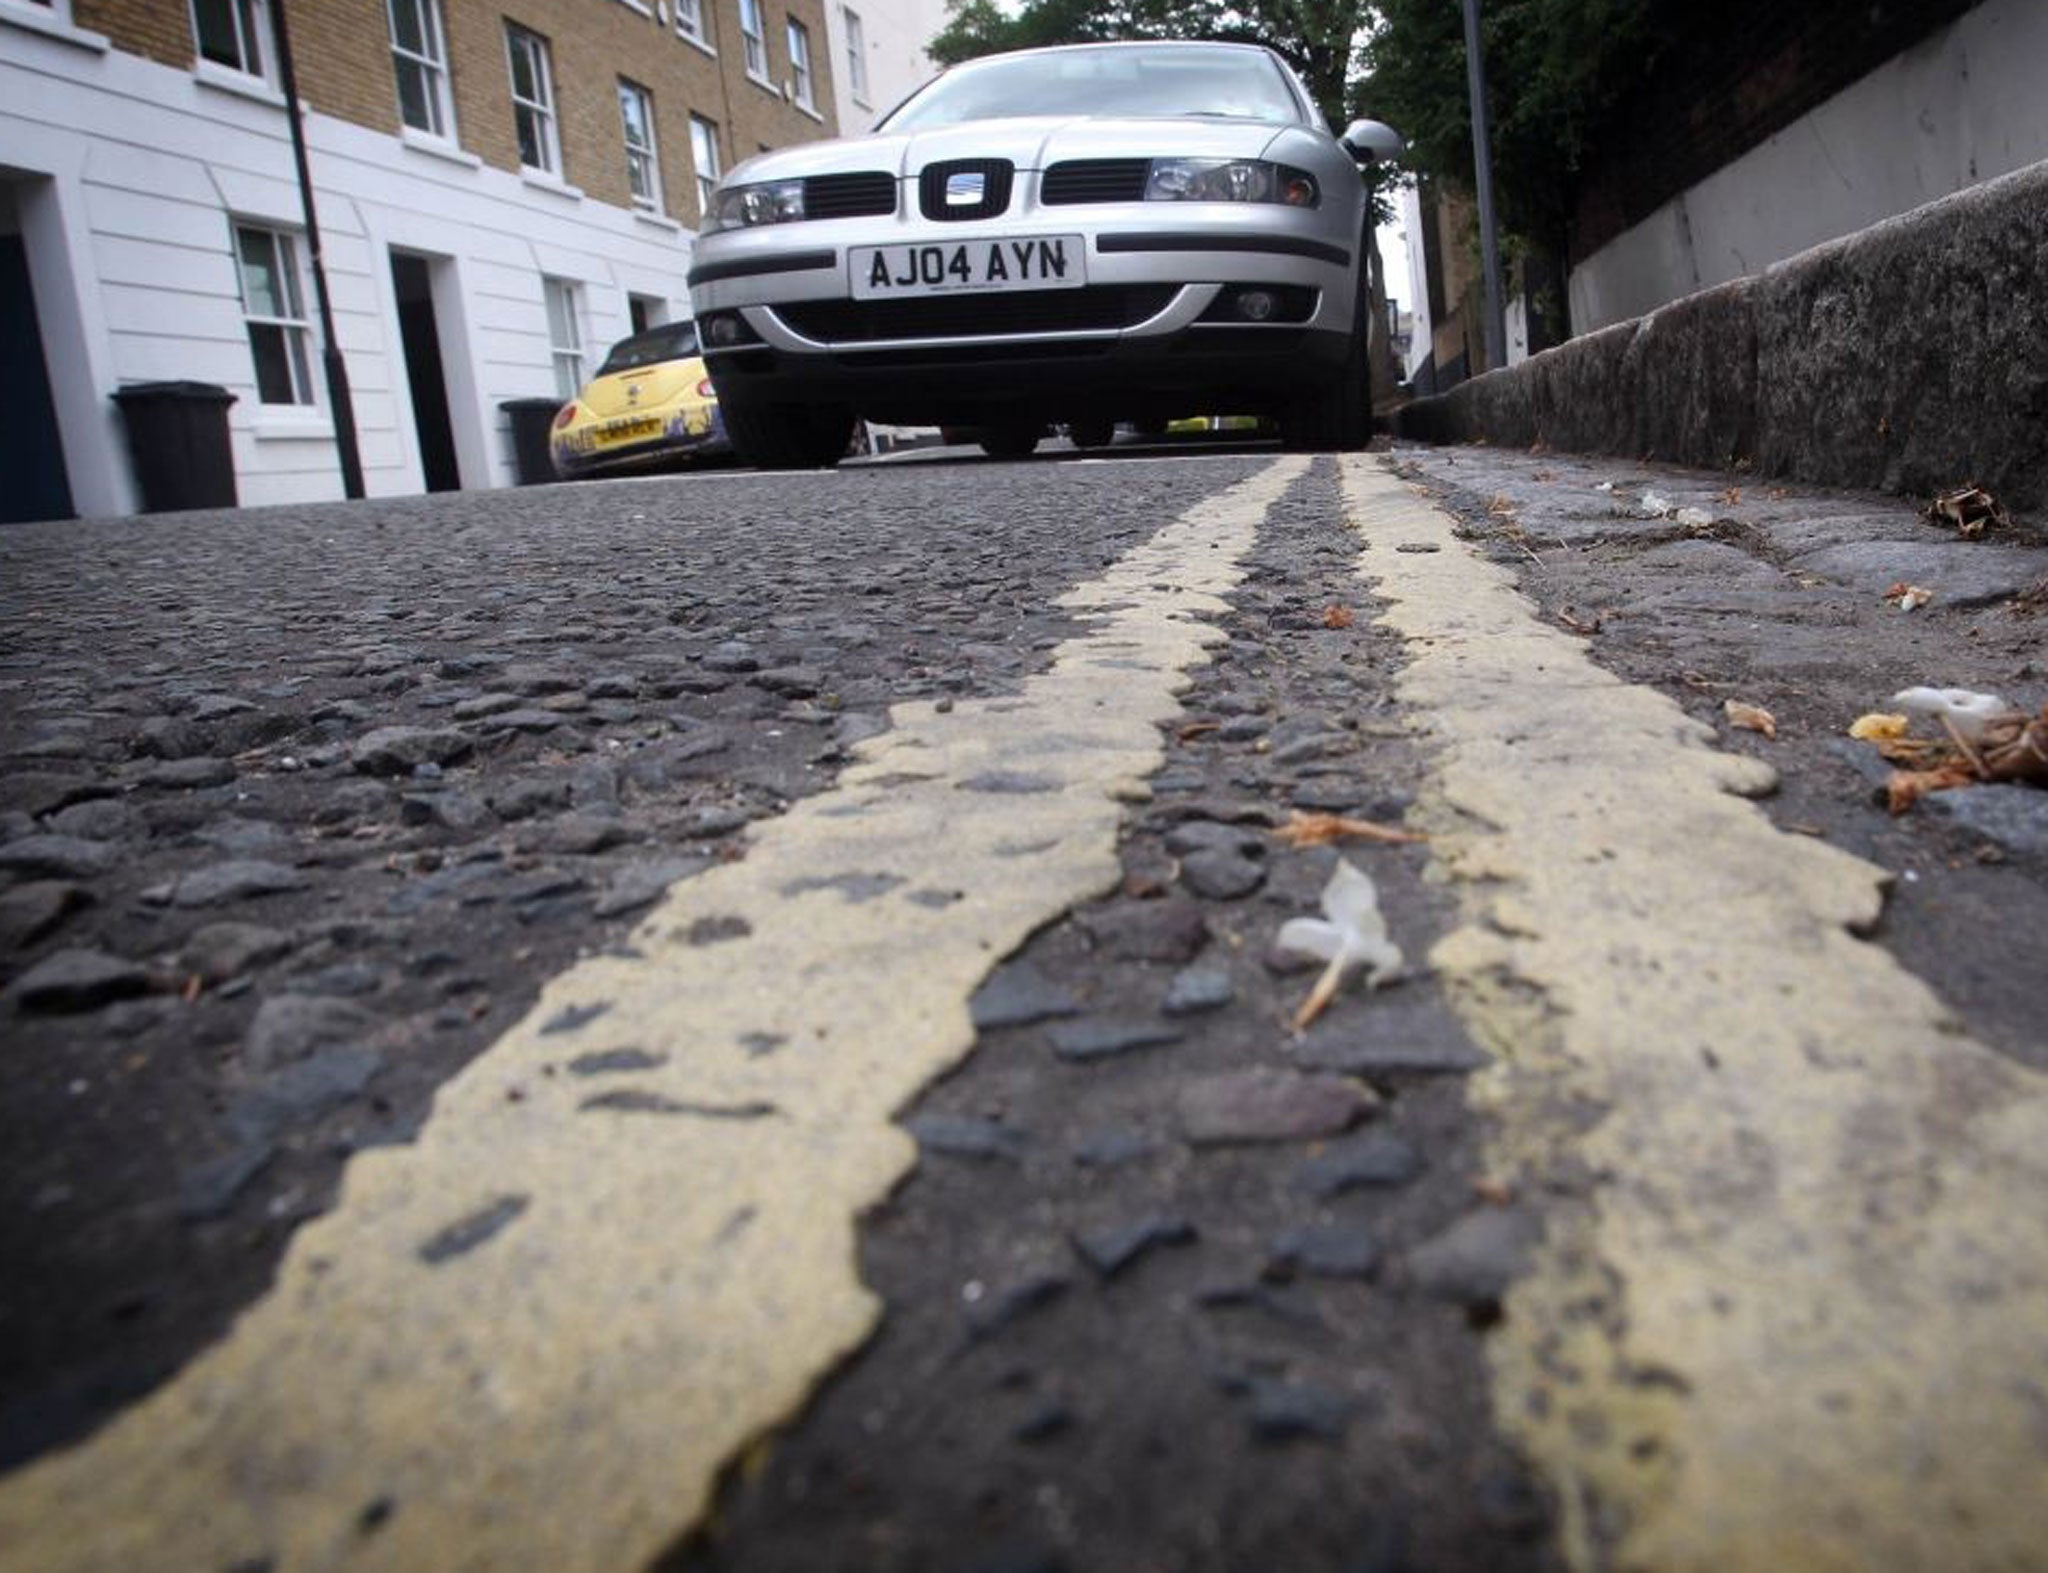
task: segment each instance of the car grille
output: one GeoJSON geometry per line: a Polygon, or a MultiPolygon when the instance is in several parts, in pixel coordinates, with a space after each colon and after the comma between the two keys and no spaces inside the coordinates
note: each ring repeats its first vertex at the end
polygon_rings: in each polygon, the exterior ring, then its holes
{"type": "Polygon", "coordinates": [[[803,183],[805,214],[811,219],[893,215],[897,207],[897,182],[894,176],[885,172],[861,172],[807,177],[803,183]]]}
{"type": "Polygon", "coordinates": [[[920,210],[925,218],[937,222],[969,221],[999,216],[1007,209],[1011,193],[1013,166],[1007,160],[978,159],[946,161],[929,165],[920,173],[920,210]],[[978,201],[956,204],[948,202],[948,181],[954,176],[979,177],[981,195],[978,201]]]}
{"type": "Polygon", "coordinates": [[[997,292],[923,299],[870,301],[822,301],[784,304],[773,309],[793,331],[817,342],[842,343],[952,337],[989,337],[1014,334],[1117,330],[1143,322],[1165,308],[1177,292],[1178,285],[1100,286],[1033,292],[997,292]]]}
{"type": "Polygon", "coordinates": [[[1062,162],[1050,166],[1042,177],[1040,201],[1047,205],[1059,205],[1143,200],[1151,162],[1146,159],[1094,159],[1062,162]]]}

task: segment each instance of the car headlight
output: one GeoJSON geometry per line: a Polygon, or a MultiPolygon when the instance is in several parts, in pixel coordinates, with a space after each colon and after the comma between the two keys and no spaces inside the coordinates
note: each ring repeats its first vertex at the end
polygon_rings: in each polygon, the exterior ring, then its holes
{"type": "Polygon", "coordinates": [[[709,220],[704,227],[706,232],[798,221],[806,218],[803,183],[800,179],[725,188],[717,192],[709,220]]]}
{"type": "Polygon", "coordinates": [[[1173,158],[1152,161],[1145,191],[1146,200],[1222,201],[1268,203],[1313,208],[1320,198],[1313,176],[1292,167],[1256,160],[1173,158]]]}

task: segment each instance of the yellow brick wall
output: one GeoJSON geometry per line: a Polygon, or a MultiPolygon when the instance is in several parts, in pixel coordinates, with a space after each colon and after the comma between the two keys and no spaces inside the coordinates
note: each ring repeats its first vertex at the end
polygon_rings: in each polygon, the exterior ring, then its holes
{"type": "MultiPolygon", "coordinates": [[[[737,0],[701,0],[713,55],[676,36],[663,0],[442,0],[458,138],[464,148],[500,170],[518,169],[504,32],[508,19],[549,40],[564,178],[598,200],[626,207],[629,193],[616,83],[623,76],[646,88],[653,98],[665,213],[693,227],[698,221],[689,121],[693,112],[719,126],[722,168],[768,148],[835,135],[830,54],[822,0],[761,0],[773,91],[746,77],[737,0]],[[793,17],[809,32],[815,120],[784,100],[779,86],[790,77],[786,24],[793,17]]],[[[300,92],[315,109],[389,135],[400,130],[385,0],[289,0],[289,23],[300,92]]],[[[73,0],[77,25],[107,34],[116,47],[180,69],[190,69],[196,54],[186,0],[73,0]]]]}

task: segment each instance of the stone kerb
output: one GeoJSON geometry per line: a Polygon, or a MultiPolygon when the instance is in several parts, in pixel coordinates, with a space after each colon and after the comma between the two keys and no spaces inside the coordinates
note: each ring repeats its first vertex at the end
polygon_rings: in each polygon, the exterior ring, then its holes
{"type": "Polygon", "coordinates": [[[1759,472],[1823,483],[1923,494],[1975,480],[2018,509],[2048,504],[2048,163],[2041,163],[1789,259],[1758,275],[1696,294],[1407,406],[1394,417],[1397,434],[1433,442],[1479,441],[1645,457],[1704,467],[1752,464],[1759,472]]]}

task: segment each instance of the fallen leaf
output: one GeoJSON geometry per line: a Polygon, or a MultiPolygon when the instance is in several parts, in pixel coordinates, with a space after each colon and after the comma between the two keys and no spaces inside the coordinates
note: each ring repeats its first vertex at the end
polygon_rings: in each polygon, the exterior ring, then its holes
{"type": "Polygon", "coordinates": [[[2004,528],[2011,524],[2010,516],[1993,495],[1973,481],[1935,496],[1927,512],[1928,518],[1953,525],[1964,539],[1975,539],[1982,536],[1988,523],[2004,528]]]}
{"type": "Polygon", "coordinates": [[[1899,610],[1909,612],[1927,604],[1933,599],[1933,592],[1921,587],[1899,582],[1885,592],[1883,598],[1886,602],[1896,605],[1899,610]]]}
{"type": "Polygon", "coordinates": [[[1271,832],[1275,837],[1296,849],[1333,844],[1348,837],[1396,844],[1420,843],[1428,840],[1426,835],[1374,822],[1326,812],[1305,812],[1297,810],[1291,812],[1289,822],[1271,832]]]}
{"type": "Polygon", "coordinates": [[[1354,625],[1354,615],[1350,609],[1338,604],[1332,604],[1326,608],[1323,614],[1323,626],[1329,629],[1346,629],[1354,625]]]}
{"type": "Polygon", "coordinates": [[[1515,511],[1515,504],[1504,494],[1495,494],[1487,506],[1487,512],[1496,517],[1511,516],[1515,511]]]}
{"type": "Polygon", "coordinates": [[[1274,943],[1279,951],[1322,959],[1327,965],[1292,1021],[1296,1031],[1305,1030],[1325,1009],[1351,971],[1364,967],[1368,988],[1376,988],[1399,972],[1404,960],[1401,950],[1390,941],[1373,880],[1346,860],[1340,859],[1320,898],[1325,918],[1295,918],[1283,925],[1274,943]]]}
{"type": "Polygon", "coordinates": [[[1729,505],[1740,505],[1743,499],[1743,493],[1740,487],[1732,486],[1717,494],[1717,500],[1729,505]]]}
{"type": "Polygon", "coordinates": [[[1589,620],[1578,617],[1571,606],[1566,606],[1558,612],[1558,621],[1570,631],[1583,636],[1590,636],[1599,632],[1603,626],[1601,618],[1596,614],[1589,620]]]}
{"type": "Polygon", "coordinates": [[[1909,718],[1903,714],[1872,712],[1859,717],[1848,729],[1848,736],[1859,741],[1888,741],[1904,737],[1909,727],[1909,718]]]}
{"type": "Polygon", "coordinates": [[[1179,729],[1176,735],[1178,741],[1184,744],[1220,729],[1220,723],[1212,721],[1203,721],[1189,724],[1179,729]]]}
{"type": "Polygon", "coordinates": [[[1775,740],[1777,735],[1775,718],[1769,711],[1755,705],[1731,699],[1724,702],[1724,712],[1731,725],[1759,733],[1768,739],[1775,740]]]}

